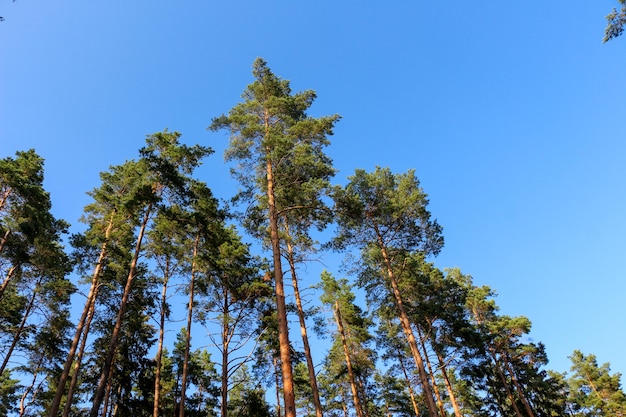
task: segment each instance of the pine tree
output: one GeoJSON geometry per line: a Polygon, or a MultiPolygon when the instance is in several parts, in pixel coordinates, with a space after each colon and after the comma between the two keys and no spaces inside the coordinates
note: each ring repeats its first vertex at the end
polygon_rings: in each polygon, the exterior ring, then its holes
{"type": "Polygon", "coordinates": [[[370,388],[375,369],[376,353],[367,345],[374,340],[368,330],[372,323],[365,316],[362,311],[355,303],[355,296],[346,279],[337,280],[325,270],[321,276],[320,288],[324,291],[320,298],[323,304],[332,309],[335,323],[337,327],[335,342],[331,348],[331,357],[342,358],[340,369],[345,369],[352,394],[352,398],[357,417],[365,417],[373,414],[371,409],[374,405],[370,388]],[[338,356],[338,351],[343,352],[338,356]]]}
{"type": "Polygon", "coordinates": [[[226,153],[226,159],[239,161],[235,174],[244,188],[240,197],[253,201],[248,221],[253,223],[259,220],[264,227],[263,241],[270,244],[272,255],[280,347],[280,360],[282,372],[286,417],[294,417],[296,411],[292,364],[283,277],[282,261],[284,236],[280,225],[296,212],[304,211],[313,212],[316,208],[293,199],[292,189],[312,189],[331,175],[330,162],[323,152],[338,116],[312,118],[305,113],[316,97],[313,91],[292,94],[288,81],[281,79],[274,75],[262,59],[257,59],[253,65],[254,83],[249,85],[242,96],[244,101],[232,108],[228,114],[214,119],[209,129],[213,130],[226,129],[230,132],[230,145],[226,153]]]}
{"type": "Polygon", "coordinates": [[[249,371],[247,366],[244,364],[233,373],[233,389],[228,404],[228,414],[237,417],[241,416],[254,417],[276,417],[277,415],[272,412],[270,407],[265,398],[265,390],[261,387],[253,382],[253,378],[249,371]]]}
{"type": "Polygon", "coordinates": [[[179,143],[180,134],[165,131],[148,136],[146,146],[140,150],[141,159],[135,164],[137,181],[133,192],[129,193],[127,203],[124,208],[136,230],[131,260],[114,324],[91,410],[90,417],[97,417],[110,377],[115,353],[118,347],[118,342],[137,271],[139,258],[143,251],[144,237],[148,230],[152,219],[165,202],[188,199],[190,194],[188,177],[201,162],[202,158],[210,153],[210,149],[198,146],[188,147],[179,143]]]}
{"type": "Polygon", "coordinates": [[[169,210],[157,216],[154,227],[149,234],[148,255],[155,263],[155,280],[161,281],[161,295],[158,305],[159,313],[158,328],[159,332],[155,362],[153,417],[159,417],[162,406],[161,402],[162,392],[162,376],[165,347],[164,348],[166,322],[170,316],[171,309],[168,292],[171,280],[181,273],[180,263],[183,256],[183,245],[179,244],[178,233],[179,224],[174,216],[169,216],[169,210]]]}
{"type": "Polygon", "coordinates": [[[15,158],[0,159],[0,339],[3,343],[0,359],[0,375],[7,373],[13,357],[19,353],[29,365],[23,363],[15,369],[20,373],[24,381],[29,381],[20,395],[20,414],[33,405],[40,407],[40,400],[48,395],[48,387],[54,385],[57,376],[56,361],[65,344],[65,338],[69,323],[69,301],[76,288],[66,279],[72,267],[61,241],[69,226],[65,221],[56,219],[51,213],[52,206],[49,194],[43,188],[44,173],[43,160],[33,149],[25,152],[17,152],[15,158]]]}
{"type": "Polygon", "coordinates": [[[333,242],[336,248],[355,246],[362,251],[361,272],[379,279],[372,279],[366,289],[370,291],[387,291],[394,301],[395,307],[419,374],[430,416],[435,417],[439,415],[433,396],[431,385],[405,305],[398,282],[399,269],[403,264],[404,257],[414,251],[418,251],[424,255],[436,255],[444,244],[440,226],[430,218],[430,214],[426,208],[428,201],[413,171],[400,175],[394,175],[387,169],[377,168],[372,174],[358,169],[346,187],[338,190],[335,195],[336,208],[338,215],[338,235],[333,242]]]}
{"type": "Polygon", "coordinates": [[[626,395],[622,389],[620,379],[622,375],[618,373],[610,374],[610,363],[599,365],[595,354],[585,355],[576,349],[570,357],[572,363],[571,370],[573,374],[568,378],[570,393],[568,400],[574,416],[626,416],[626,395]]]}
{"type": "Polygon", "coordinates": [[[232,387],[231,377],[241,367],[253,359],[242,350],[249,349],[251,344],[257,336],[254,331],[254,326],[259,315],[259,306],[271,293],[271,288],[260,278],[258,261],[251,256],[248,245],[244,244],[233,227],[222,229],[215,258],[206,260],[206,279],[199,283],[199,312],[204,322],[215,322],[220,330],[218,338],[210,335],[221,355],[218,367],[221,373],[220,396],[220,415],[224,417],[228,415],[229,392],[232,387]]]}
{"type": "Polygon", "coordinates": [[[565,414],[564,391],[560,381],[552,377],[542,368],[548,363],[543,344],[524,340],[531,327],[530,320],[523,316],[513,317],[497,314],[498,307],[493,299],[494,293],[488,286],[477,287],[472,285],[470,276],[463,277],[459,276],[459,282],[465,281],[467,291],[466,306],[468,315],[480,336],[479,354],[475,354],[461,372],[472,381],[475,394],[480,396],[484,405],[483,409],[501,413],[501,415],[531,416],[546,415],[561,415],[565,414]]]}
{"type": "MultiPolygon", "coordinates": [[[[395,381],[402,381],[401,384],[406,391],[403,396],[408,396],[408,401],[405,402],[408,407],[409,403],[414,416],[420,416],[420,408],[418,405],[416,389],[418,385],[414,379],[415,367],[407,358],[411,355],[406,339],[403,334],[400,324],[395,319],[395,313],[379,309],[377,314],[378,318],[378,323],[376,345],[378,350],[381,354],[381,358],[387,367],[385,374],[379,375],[379,379],[395,385],[395,381]]],[[[386,394],[383,395],[388,408],[393,407],[386,394]]]]}

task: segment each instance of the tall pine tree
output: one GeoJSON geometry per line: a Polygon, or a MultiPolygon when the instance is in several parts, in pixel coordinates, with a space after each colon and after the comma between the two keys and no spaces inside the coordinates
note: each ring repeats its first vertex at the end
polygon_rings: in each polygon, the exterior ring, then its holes
{"type": "Polygon", "coordinates": [[[315,118],[308,116],[306,112],[316,97],[312,90],[293,94],[288,81],[281,79],[272,73],[263,59],[257,59],[253,65],[254,82],[247,87],[242,96],[244,101],[231,109],[228,114],[214,119],[209,129],[215,130],[226,129],[230,134],[230,144],[226,153],[226,160],[236,160],[239,164],[234,172],[243,187],[241,195],[251,202],[250,218],[258,219],[263,226],[262,239],[271,246],[280,348],[280,359],[282,374],[286,417],[294,417],[296,412],[293,378],[293,366],[291,357],[282,262],[284,235],[280,224],[287,221],[289,212],[313,211],[317,208],[296,199],[290,191],[295,187],[306,188],[326,179],[333,173],[329,167],[330,162],[323,152],[338,116],[315,118]]]}

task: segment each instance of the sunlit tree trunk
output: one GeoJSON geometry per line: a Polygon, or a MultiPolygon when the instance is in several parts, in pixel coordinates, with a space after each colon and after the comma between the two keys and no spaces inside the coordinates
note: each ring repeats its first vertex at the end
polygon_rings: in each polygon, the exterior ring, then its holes
{"type": "Polygon", "coordinates": [[[223,286],[222,327],[221,331],[222,333],[222,362],[221,385],[221,403],[220,407],[221,413],[220,412],[221,417],[228,417],[228,374],[230,333],[229,328],[229,292],[227,287],[223,286]]]}
{"type": "MultiPolygon", "coordinates": [[[[48,416],[53,417],[57,416],[62,398],[65,392],[65,388],[79,343],[83,333],[88,314],[95,304],[95,300],[97,293],[99,278],[104,265],[103,263],[107,255],[107,247],[114,224],[115,210],[113,210],[110,216],[105,233],[105,237],[101,247],[99,257],[93,272],[91,285],[83,311],[77,325],[76,331],[70,347],[64,367],[59,379],[55,396],[49,410],[48,416]]],[[[84,338],[88,337],[85,333],[84,338]]]]}
{"type": "Polygon", "coordinates": [[[139,230],[134,253],[131,263],[129,271],[116,320],[110,339],[110,343],[99,380],[92,407],[90,413],[90,417],[97,417],[105,392],[105,388],[108,384],[108,376],[111,368],[122,326],[125,312],[132,288],[137,266],[144,234],[151,216],[151,205],[146,210],[139,230]]]}
{"type": "Polygon", "coordinates": [[[517,417],[523,417],[523,416],[517,405],[515,398],[511,390],[504,374],[501,368],[497,359],[496,355],[490,347],[490,355],[493,361],[493,365],[499,378],[502,385],[505,389],[511,405],[515,412],[517,417]]]}
{"type": "Polygon", "coordinates": [[[24,329],[32,311],[39,287],[41,281],[37,281],[35,288],[32,290],[32,294],[28,304],[23,314],[22,319],[19,326],[16,330],[13,336],[13,339],[9,347],[5,353],[5,356],[1,365],[0,366],[0,376],[6,368],[15,348],[20,340],[23,334],[24,329]]]}
{"type": "Polygon", "coordinates": [[[296,271],[294,255],[294,251],[290,241],[290,237],[289,228],[285,220],[285,231],[287,235],[286,243],[287,247],[287,256],[292,277],[292,281],[299,321],[304,350],[312,393],[314,406],[315,407],[316,417],[322,417],[323,413],[319,395],[319,391],[316,378],[315,369],[308,338],[304,311],[301,300],[296,271]]]}
{"type": "Polygon", "coordinates": [[[31,384],[26,388],[20,400],[19,409],[19,417],[23,417],[29,404],[26,404],[26,399],[31,392],[33,393],[30,403],[32,404],[37,394],[38,389],[35,391],[35,385],[37,382],[37,378],[42,364],[44,360],[45,355],[42,353],[39,358],[37,365],[36,365],[31,384]]]}
{"type": "Polygon", "coordinates": [[[282,417],[283,416],[280,398],[281,384],[280,385],[279,371],[278,360],[275,356],[273,359],[274,371],[275,381],[276,391],[275,389],[276,397],[276,403],[277,415],[278,417],[282,417]]]}
{"type": "Polygon", "coordinates": [[[341,339],[345,357],[348,374],[353,397],[353,400],[357,417],[364,417],[364,415],[360,399],[359,400],[358,390],[355,377],[352,366],[352,363],[347,342],[346,335],[344,330],[342,318],[338,300],[335,303],[334,313],[338,329],[341,339]]]}
{"type": "Polygon", "coordinates": [[[386,268],[386,273],[391,285],[392,292],[399,315],[400,322],[408,342],[409,346],[417,367],[424,394],[429,412],[429,417],[438,417],[437,406],[433,398],[433,395],[425,368],[424,363],[418,348],[416,339],[410,324],[410,321],[404,307],[403,299],[400,292],[386,247],[377,229],[378,241],[386,268]]]}
{"type": "Polygon", "coordinates": [[[11,195],[13,192],[13,191],[12,187],[7,187],[7,188],[4,192],[1,199],[0,200],[0,211],[3,210],[7,200],[11,195]]]}
{"type": "Polygon", "coordinates": [[[424,355],[424,360],[426,364],[431,381],[437,405],[442,416],[446,415],[443,402],[440,394],[435,375],[430,359],[428,355],[428,351],[425,343],[425,339],[421,331],[419,326],[416,326],[421,348],[424,355]]]}
{"type": "Polygon", "coordinates": [[[535,415],[518,380],[512,367],[510,362],[504,354],[502,359],[511,377],[511,379],[522,403],[529,417],[535,417],[535,415]]]}
{"type": "Polygon", "coordinates": [[[11,233],[11,229],[7,229],[4,235],[0,241],[0,253],[2,252],[11,233]]]}
{"type": "Polygon", "coordinates": [[[420,416],[420,413],[415,394],[413,387],[413,383],[409,377],[406,367],[404,363],[404,356],[402,352],[398,352],[398,361],[402,370],[405,381],[406,381],[408,390],[412,405],[414,411],[416,416],[420,416]]]}
{"type": "Polygon", "coordinates": [[[439,364],[439,366],[450,400],[452,406],[454,411],[455,417],[463,417],[463,414],[461,413],[459,405],[451,383],[448,376],[447,369],[444,359],[440,352],[435,349],[439,364]]]}
{"type": "Polygon", "coordinates": [[[159,417],[159,413],[161,390],[161,374],[162,360],[166,313],[167,305],[167,289],[170,272],[170,261],[169,257],[165,261],[165,266],[164,270],[163,283],[161,295],[160,313],[159,320],[159,334],[156,357],[155,372],[154,396],[153,413],[153,417],[159,417]]]}
{"type": "Polygon", "coordinates": [[[0,287],[0,297],[2,296],[11,279],[13,275],[17,269],[17,265],[13,265],[7,272],[7,274],[4,279],[2,284],[0,287]]]}
{"type": "Polygon", "coordinates": [[[344,389],[341,389],[341,404],[344,417],[349,417],[349,414],[347,406],[346,393],[344,389]]]}
{"type": "Polygon", "coordinates": [[[191,326],[193,313],[194,291],[196,268],[196,260],[198,253],[198,248],[200,236],[198,234],[194,241],[191,272],[191,277],[189,291],[189,302],[187,316],[187,327],[185,343],[185,347],[182,376],[181,381],[181,388],[179,417],[184,417],[185,411],[185,402],[188,373],[190,350],[191,326]]]}
{"type": "MultiPolygon", "coordinates": [[[[272,249],[275,284],[279,339],[281,369],[283,384],[283,393],[285,409],[285,417],[296,417],[295,393],[293,382],[293,371],[292,367],[289,337],[289,330],[287,318],[286,306],[279,238],[277,212],[275,202],[273,167],[271,161],[268,159],[266,167],[268,206],[270,226],[270,237],[272,249]]],[[[266,128],[269,132],[269,115],[266,114],[266,128]]]]}
{"type": "Polygon", "coordinates": [[[71,410],[74,392],[77,386],[81,366],[88,338],[90,326],[95,312],[95,298],[97,295],[98,286],[94,295],[86,320],[83,331],[83,333],[73,366],[72,375],[68,389],[66,400],[63,412],[63,417],[68,417],[71,410]]]}

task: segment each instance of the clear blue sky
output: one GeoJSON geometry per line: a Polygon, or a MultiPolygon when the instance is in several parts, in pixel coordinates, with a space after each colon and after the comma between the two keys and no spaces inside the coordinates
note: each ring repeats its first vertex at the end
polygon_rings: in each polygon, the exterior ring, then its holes
{"type": "Polygon", "coordinates": [[[205,131],[212,118],[232,108],[251,79],[251,64],[258,55],[265,58],[275,73],[292,81],[293,90],[315,89],[319,97],[311,111],[313,115],[342,114],[329,150],[339,170],[336,181],[342,184],[355,168],[386,166],[399,173],[414,168],[431,200],[430,210],[444,227],[446,246],[435,262],[440,267],[458,266],[478,283],[495,287],[503,314],[528,316],[533,323],[532,339],[545,342],[552,370],[567,371],[573,349],[596,354],[600,362],[611,362],[613,370],[626,374],[626,265],[626,37],[602,45],[604,17],[618,2],[613,0],[504,2],[348,1],[75,1],[3,0],[0,7],[0,69],[0,158],[33,147],[46,159],[46,188],[51,192],[55,215],[75,225],[88,199],[84,193],[99,185],[99,172],[136,156],[147,134],[167,128],[182,132],[184,142],[209,144],[217,150],[202,169],[203,178],[223,199],[232,196],[235,187],[222,160],[225,136],[205,131]]]}

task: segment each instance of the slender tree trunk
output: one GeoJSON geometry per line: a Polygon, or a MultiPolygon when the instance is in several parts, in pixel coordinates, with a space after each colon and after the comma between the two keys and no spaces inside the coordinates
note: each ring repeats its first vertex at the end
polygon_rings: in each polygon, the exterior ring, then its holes
{"type": "Polygon", "coordinates": [[[439,365],[448,394],[454,411],[455,417],[464,417],[460,410],[460,408],[455,396],[452,385],[449,380],[444,359],[441,353],[435,349],[436,354],[438,359],[439,365]]]}
{"type": "MultiPolygon", "coordinates": [[[[119,413],[119,407],[120,403],[124,401],[126,399],[122,395],[122,388],[121,384],[117,386],[116,394],[116,400],[115,402],[111,404],[111,408],[110,415],[113,417],[118,417],[119,413]]],[[[109,378],[109,384],[110,384],[112,380],[112,376],[113,372],[111,371],[108,380],[109,378]]],[[[110,385],[109,392],[111,392],[113,387],[110,385]]]]}
{"type": "Polygon", "coordinates": [[[312,392],[314,407],[315,407],[316,417],[322,417],[323,413],[319,393],[315,371],[315,369],[308,338],[304,311],[299,291],[298,282],[295,265],[294,252],[291,244],[289,228],[286,219],[285,222],[285,229],[287,236],[287,253],[292,277],[292,281],[296,303],[304,349],[305,357],[307,362],[307,366],[312,392]]]}
{"type": "Polygon", "coordinates": [[[2,252],[11,233],[11,229],[7,229],[1,241],[0,242],[0,253],[2,252]]]}
{"type": "MultiPolygon", "coordinates": [[[[173,412],[174,417],[179,413],[179,405],[178,401],[180,397],[180,393],[179,392],[175,392],[175,405],[174,403],[175,408],[174,413],[173,412]]],[[[180,380],[181,376],[180,369],[177,373],[176,379],[175,390],[178,390],[180,385],[180,380]]]]}
{"type": "Polygon", "coordinates": [[[597,386],[596,385],[591,378],[588,373],[584,373],[584,378],[587,382],[596,396],[597,396],[600,401],[605,402],[606,400],[601,394],[598,390],[597,386]]]}
{"type": "Polygon", "coordinates": [[[429,373],[432,384],[433,390],[436,400],[437,405],[442,416],[446,415],[444,408],[443,402],[436,382],[435,374],[432,367],[422,332],[419,326],[416,326],[421,348],[424,354],[424,360],[428,369],[428,373],[429,373]]]}
{"type": "Polygon", "coordinates": [[[277,417],[283,417],[281,410],[280,399],[280,390],[281,390],[279,374],[278,363],[277,357],[273,357],[274,371],[275,376],[276,392],[276,399],[277,417]]]}
{"type": "MultiPolygon", "coordinates": [[[[197,406],[196,413],[198,415],[200,415],[203,407],[203,404],[199,401],[197,406]]],[[[204,390],[205,391],[204,387],[202,385],[198,387],[198,394],[201,398],[204,394],[204,390]]]]}
{"type": "Polygon", "coordinates": [[[224,284],[223,289],[223,293],[222,322],[222,362],[221,385],[221,398],[220,413],[221,417],[228,417],[228,372],[229,350],[230,337],[229,334],[229,317],[230,313],[229,308],[229,293],[228,289],[224,284]]]}
{"type": "Polygon", "coordinates": [[[116,358],[114,357],[108,372],[107,382],[105,390],[104,405],[103,404],[102,416],[110,416],[114,415],[114,411],[116,410],[117,404],[119,401],[119,391],[122,387],[118,385],[118,396],[117,401],[113,404],[112,397],[112,391],[113,389],[111,381],[112,381],[114,367],[116,358]]]}
{"type": "Polygon", "coordinates": [[[523,391],[522,387],[521,387],[509,360],[506,357],[503,359],[508,370],[515,388],[524,406],[524,407],[528,414],[528,417],[536,417],[523,391]]]}
{"type": "Polygon", "coordinates": [[[492,360],[497,374],[502,384],[505,389],[510,402],[515,412],[517,417],[523,417],[523,416],[519,409],[517,405],[514,397],[503,373],[498,363],[495,353],[490,349],[489,349],[492,360]]]}
{"type": "Polygon", "coordinates": [[[198,251],[199,239],[199,235],[197,235],[194,243],[192,261],[189,301],[187,319],[187,327],[185,344],[185,348],[181,386],[181,393],[180,398],[181,406],[179,412],[179,417],[184,417],[185,413],[185,404],[187,377],[189,364],[190,348],[191,330],[194,296],[194,291],[196,268],[196,260],[198,251]]]}
{"type": "Polygon", "coordinates": [[[99,289],[99,284],[96,289],[96,293],[93,298],[85,323],[83,333],[73,366],[72,375],[68,389],[66,400],[63,412],[63,417],[68,417],[70,412],[74,394],[78,381],[82,360],[86,347],[90,327],[95,311],[95,298],[99,289]]]}
{"type": "Polygon", "coordinates": [[[155,372],[154,397],[153,412],[153,417],[159,417],[159,413],[161,389],[161,370],[163,347],[165,328],[167,293],[167,288],[170,272],[170,260],[168,256],[165,262],[165,269],[164,273],[161,300],[159,324],[159,337],[156,357],[155,372]]]}
{"type": "MultiPolygon", "coordinates": [[[[492,359],[494,368],[502,385],[505,389],[509,400],[515,412],[517,417],[523,417],[515,401],[515,399],[512,393],[504,375],[498,363],[497,357],[493,347],[489,346],[488,345],[487,350],[491,359],[492,359]]],[[[472,312],[474,319],[478,325],[482,325],[483,321],[478,311],[474,308],[472,308],[472,312]]]]}
{"type": "Polygon", "coordinates": [[[410,378],[404,363],[404,356],[402,352],[398,352],[398,361],[401,367],[408,388],[409,394],[414,411],[416,416],[420,416],[420,413],[413,388],[413,384],[410,378]]]}
{"type": "Polygon", "coordinates": [[[30,385],[26,388],[20,400],[19,410],[19,417],[25,416],[26,409],[28,405],[32,404],[36,396],[37,392],[39,388],[33,393],[30,403],[26,405],[26,399],[28,396],[34,389],[40,369],[44,359],[44,355],[43,352],[40,356],[34,371],[32,381],[30,385]]]}
{"type": "Polygon", "coordinates": [[[38,281],[34,289],[21,321],[19,327],[15,333],[12,341],[10,346],[5,355],[2,365],[0,365],[0,375],[2,375],[7,366],[9,361],[16,346],[22,336],[27,321],[31,313],[40,285],[40,281],[38,281]]]}
{"type": "Polygon", "coordinates": [[[126,311],[128,301],[131,292],[143,239],[151,213],[151,206],[146,209],[139,231],[136,243],[134,255],[130,267],[118,313],[116,318],[116,322],[112,332],[109,346],[101,374],[99,380],[92,407],[89,416],[92,417],[97,417],[105,392],[105,388],[108,381],[109,368],[111,367],[121,331],[124,315],[126,311]]]}
{"type": "MultiPolygon", "coordinates": [[[[420,413],[415,394],[413,387],[413,382],[409,376],[409,373],[404,362],[405,356],[405,352],[402,351],[400,347],[397,347],[396,352],[396,358],[399,364],[406,382],[415,416],[420,416],[420,413]]],[[[393,328],[391,320],[387,321],[389,328],[393,328]]]]}
{"type": "Polygon", "coordinates": [[[361,407],[364,417],[369,417],[370,415],[369,411],[367,406],[368,402],[365,390],[365,385],[363,380],[364,379],[357,375],[355,375],[355,379],[357,382],[359,396],[361,407]]]}
{"type": "MultiPolygon", "coordinates": [[[[270,236],[273,258],[277,312],[281,366],[283,385],[283,393],[285,408],[285,417],[296,417],[295,395],[293,381],[293,371],[292,367],[287,316],[281,259],[277,212],[275,202],[274,179],[272,161],[268,158],[266,166],[267,186],[268,206],[270,226],[270,236]]],[[[266,128],[269,133],[269,116],[266,116],[266,128]]]]}
{"type": "Polygon", "coordinates": [[[2,198],[0,200],[0,211],[3,210],[4,207],[9,196],[12,194],[13,190],[11,187],[8,187],[3,194],[2,198]]]}
{"type": "Polygon", "coordinates": [[[105,233],[105,238],[101,248],[100,254],[93,273],[91,287],[82,313],[76,328],[76,332],[72,341],[64,367],[59,379],[55,396],[49,410],[48,417],[57,417],[58,412],[67,381],[78,345],[81,337],[87,316],[95,301],[97,292],[99,279],[107,253],[107,247],[114,224],[115,209],[111,214],[105,233]]]}
{"type": "Polygon", "coordinates": [[[1,286],[0,287],[0,296],[1,298],[12,277],[17,268],[17,266],[13,265],[9,270],[1,286]]]}
{"type": "Polygon", "coordinates": [[[348,347],[338,300],[335,300],[335,318],[340,335],[345,356],[346,364],[355,408],[357,417],[365,417],[363,411],[359,397],[354,373],[348,347]]]}
{"type": "Polygon", "coordinates": [[[415,336],[411,327],[409,318],[404,308],[403,300],[395,278],[394,272],[391,266],[391,261],[386,247],[378,230],[376,230],[379,245],[383,258],[392,290],[398,312],[401,325],[406,337],[417,367],[424,394],[429,412],[429,417],[438,417],[437,405],[435,403],[432,391],[424,365],[423,360],[419,352],[415,336]]]}
{"type": "Polygon", "coordinates": [[[344,412],[344,417],[349,417],[349,415],[347,407],[346,394],[345,389],[341,389],[341,395],[342,403],[341,401],[342,408],[343,414],[344,412]]]}

